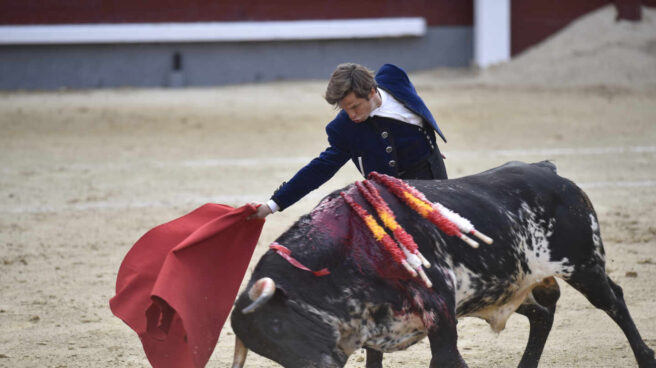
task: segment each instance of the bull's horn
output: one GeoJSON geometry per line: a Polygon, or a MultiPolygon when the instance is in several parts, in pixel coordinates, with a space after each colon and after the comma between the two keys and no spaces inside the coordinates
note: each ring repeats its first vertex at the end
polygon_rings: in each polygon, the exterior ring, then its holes
{"type": "Polygon", "coordinates": [[[243,368],[246,358],[248,350],[240,338],[235,335],[235,348],[233,360],[232,368],[243,368]]]}
{"type": "Polygon", "coordinates": [[[266,277],[258,280],[251,288],[248,293],[249,297],[253,302],[248,306],[241,310],[244,315],[245,314],[251,313],[264,304],[274,295],[275,291],[275,282],[270,278],[266,277]]]}

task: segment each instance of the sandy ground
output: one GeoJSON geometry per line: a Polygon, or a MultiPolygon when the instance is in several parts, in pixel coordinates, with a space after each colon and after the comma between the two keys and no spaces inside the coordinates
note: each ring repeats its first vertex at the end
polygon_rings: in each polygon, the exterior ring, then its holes
{"type": "MultiPolygon", "coordinates": [[[[324,124],[335,112],[320,99],[324,82],[302,82],[206,89],[2,94],[0,98],[1,195],[0,222],[0,367],[135,367],[148,365],[136,335],[108,310],[119,263],[132,244],[148,229],[179,216],[205,202],[236,204],[263,199],[325,145],[324,124]]],[[[445,77],[436,71],[411,76],[450,139],[443,147],[451,177],[471,174],[513,160],[554,160],[561,174],[574,180],[587,190],[599,214],[608,258],[607,268],[612,278],[622,286],[633,317],[649,346],[656,348],[656,206],[656,92],[607,88],[552,89],[480,86],[454,83],[459,77],[445,77]]],[[[563,293],[542,362],[543,367],[622,367],[635,365],[625,337],[613,322],[562,281],[563,293]]],[[[519,361],[527,336],[527,322],[521,315],[512,316],[505,331],[496,336],[481,320],[463,319],[459,325],[459,347],[471,367],[511,367],[519,361]]],[[[359,178],[355,167],[345,166],[334,179],[287,211],[268,217],[253,263],[272,240],[317,203],[322,195],[359,178]]],[[[386,355],[385,366],[428,366],[430,355],[426,340],[405,351],[386,355]]],[[[234,341],[227,325],[208,367],[229,367],[234,341]]],[[[247,361],[249,367],[271,367],[276,365],[251,353],[247,361]]],[[[349,360],[348,367],[363,367],[363,355],[360,351],[349,360]]]]}
{"type": "MultiPolygon", "coordinates": [[[[120,262],[133,243],[148,229],[182,215],[204,203],[215,202],[238,206],[250,200],[266,200],[274,189],[325,147],[324,125],[336,112],[321,99],[325,81],[311,81],[183,90],[125,90],[0,94],[0,361],[0,367],[148,367],[138,337],[107,308],[120,262]]],[[[560,174],[574,180],[587,191],[598,212],[607,255],[607,269],[612,278],[623,287],[628,307],[647,344],[656,349],[656,90],[646,82],[633,89],[631,83],[570,85],[477,82],[469,73],[437,70],[410,75],[418,90],[436,116],[450,143],[441,146],[451,178],[472,174],[512,160],[533,161],[551,159],[557,164],[560,174]]],[[[554,325],[541,362],[541,367],[635,367],[634,357],[622,332],[604,313],[595,309],[577,292],[561,281],[561,295],[554,325]]],[[[527,339],[528,324],[524,316],[514,315],[503,332],[495,335],[482,320],[466,318],[459,322],[459,348],[471,367],[511,367],[517,365],[527,339]]],[[[332,180],[288,210],[269,217],[254,256],[252,266],[273,240],[327,193],[360,178],[355,168],[349,163],[332,180]]],[[[385,367],[426,367],[431,359],[427,340],[406,351],[385,355],[385,367]]],[[[231,364],[234,335],[227,324],[208,367],[227,367],[231,364]]],[[[247,367],[277,367],[274,363],[250,353],[247,367]]],[[[346,367],[364,367],[364,353],[356,352],[346,367]]]]}

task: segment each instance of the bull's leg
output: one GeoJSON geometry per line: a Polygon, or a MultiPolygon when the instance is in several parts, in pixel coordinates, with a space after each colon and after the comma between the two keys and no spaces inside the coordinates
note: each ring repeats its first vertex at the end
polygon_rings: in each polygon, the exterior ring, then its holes
{"type": "Polygon", "coordinates": [[[520,306],[516,312],[527,317],[530,324],[530,329],[528,342],[521,360],[519,364],[520,368],[537,367],[553,323],[556,303],[560,295],[559,287],[554,278],[548,278],[533,289],[531,300],[520,306]]]}
{"type": "Polygon", "coordinates": [[[453,316],[449,317],[440,314],[439,322],[439,326],[429,330],[428,336],[430,344],[432,356],[429,368],[466,368],[467,366],[457,348],[457,331],[456,326],[457,322],[453,316]]]}
{"type": "Polygon", "coordinates": [[[591,267],[578,270],[566,281],[579,291],[596,307],[605,311],[619,326],[623,331],[627,338],[637,360],[639,367],[645,367],[656,368],[656,360],[654,357],[654,351],[647,346],[640,335],[631,317],[623,297],[622,289],[609,278],[601,265],[596,265],[591,267]]]}
{"type": "Polygon", "coordinates": [[[366,352],[366,368],[382,368],[383,353],[379,351],[369,348],[365,348],[366,352]]]}

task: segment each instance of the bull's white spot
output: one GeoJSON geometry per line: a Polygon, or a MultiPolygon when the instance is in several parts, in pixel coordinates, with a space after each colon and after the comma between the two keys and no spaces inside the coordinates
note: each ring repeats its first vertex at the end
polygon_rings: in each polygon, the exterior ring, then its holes
{"type": "Polygon", "coordinates": [[[457,290],[457,283],[458,285],[457,279],[455,274],[452,270],[448,270],[448,273],[452,281],[452,288],[453,290],[457,290]]]}
{"type": "MultiPolygon", "coordinates": [[[[523,280],[519,290],[531,290],[546,278],[553,276],[568,278],[574,271],[574,267],[566,257],[559,260],[552,259],[551,250],[551,246],[548,241],[553,233],[556,222],[555,218],[544,219],[539,215],[544,212],[544,209],[539,207],[534,210],[525,203],[521,205],[524,215],[524,225],[527,231],[523,234],[517,234],[517,243],[520,247],[520,251],[525,254],[528,267],[528,271],[523,280]]],[[[569,246],[567,243],[558,246],[569,246]]]]}
{"type": "Polygon", "coordinates": [[[474,273],[464,266],[461,266],[454,269],[454,273],[456,280],[456,306],[458,306],[464,302],[468,301],[474,295],[477,290],[472,286],[472,278],[474,277],[474,273]]]}
{"type": "Polygon", "coordinates": [[[456,306],[457,310],[466,303],[473,300],[480,304],[480,308],[457,317],[468,316],[478,317],[487,321],[492,329],[496,332],[503,330],[509,317],[530,297],[532,289],[546,278],[551,276],[568,277],[574,270],[567,258],[552,260],[549,241],[556,224],[556,218],[542,218],[543,208],[531,208],[528,204],[523,203],[520,214],[506,213],[510,221],[515,222],[519,230],[511,234],[512,244],[516,248],[518,256],[515,271],[508,279],[501,279],[488,275],[484,278],[461,264],[452,268],[456,278],[456,306]],[[503,295],[486,293],[487,289],[504,289],[503,295]],[[522,261],[527,264],[526,271],[522,266],[522,261]]]}
{"type": "Polygon", "coordinates": [[[539,219],[539,213],[545,211],[541,207],[534,210],[524,202],[522,205],[523,219],[523,225],[526,231],[515,234],[517,242],[521,252],[525,254],[529,270],[529,274],[531,281],[539,282],[543,279],[550,276],[555,276],[565,277],[570,275],[573,271],[573,266],[569,264],[567,257],[560,260],[552,260],[549,241],[549,237],[553,234],[553,230],[556,222],[555,218],[546,219],[539,219]]]}
{"type": "Polygon", "coordinates": [[[595,216],[591,213],[589,216],[591,222],[592,238],[594,246],[594,252],[597,257],[604,262],[605,258],[602,252],[602,244],[600,234],[600,229],[599,225],[595,216]]]}

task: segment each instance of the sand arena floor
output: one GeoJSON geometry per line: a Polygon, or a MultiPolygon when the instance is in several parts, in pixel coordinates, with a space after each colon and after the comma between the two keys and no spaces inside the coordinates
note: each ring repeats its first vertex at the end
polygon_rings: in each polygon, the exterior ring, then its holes
{"type": "MultiPolygon", "coordinates": [[[[326,145],[323,127],[335,112],[320,99],[324,82],[302,82],[204,89],[3,94],[0,98],[1,157],[0,208],[0,326],[0,367],[125,367],[148,366],[137,336],[108,310],[120,261],[133,243],[148,229],[181,215],[206,202],[240,205],[250,200],[262,200],[326,145]]],[[[628,306],[647,343],[656,348],[656,208],[656,92],[604,88],[552,89],[459,85],[435,72],[413,75],[418,89],[437,116],[450,142],[442,145],[450,175],[456,177],[478,172],[512,160],[532,161],[551,159],[557,164],[560,174],[574,180],[586,190],[598,211],[611,277],[623,287],[628,306]]],[[[542,361],[544,367],[621,367],[635,364],[628,343],[616,324],[565,283],[560,282],[563,293],[542,361]]],[[[463,319],[459,325],[459,348],[471,367],[512,367],[519,361],[528,333],[526,318],[515,314],[502,334],[495,335],[482,320],[463,319]]],[[[253,259],[254,264],[268,244],[327,193],[360,178],[355,168],[348,164],[330,182],[288,210],[269,217],[253,259]]],[[[426,339],[406,351],[385,355],[385,366],[427,366],[431,356],[426,339]]],[[[234,336],[227,325],[208,366],[227,367],[231,361],[234,336]]],[[[246,364],[251,367],[271,367],[276,365],[251,353],[246,364]]],[[[364,367],[363,354],[359,351],[349,360],[348,367],[364,367]]]]}

